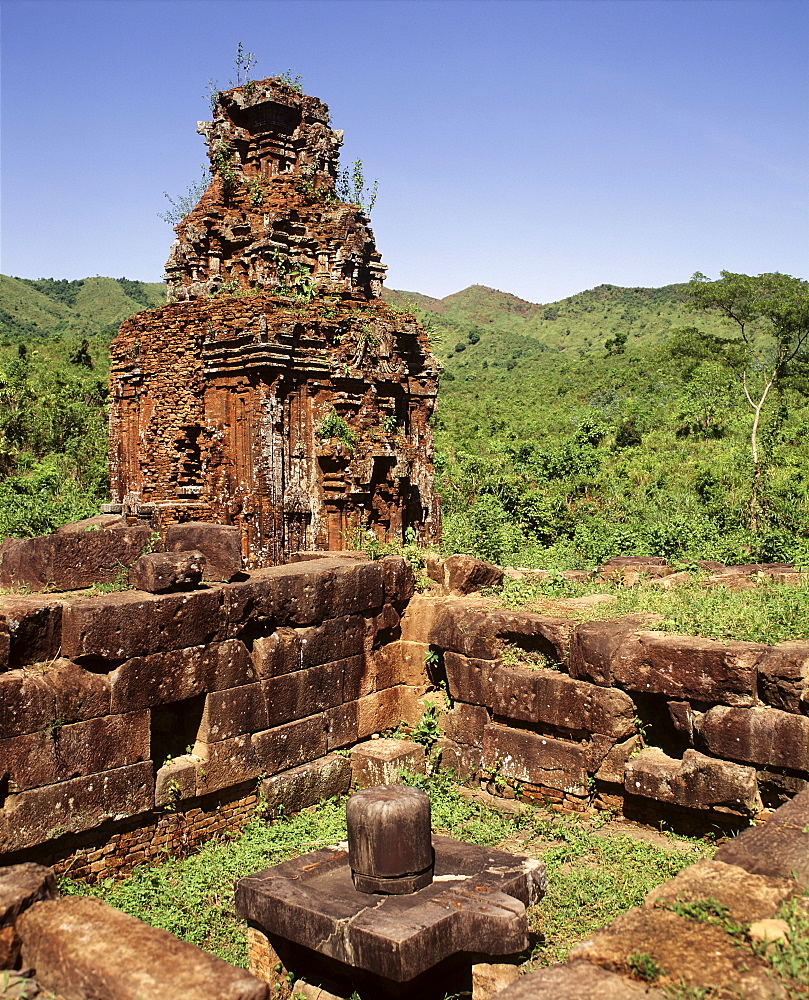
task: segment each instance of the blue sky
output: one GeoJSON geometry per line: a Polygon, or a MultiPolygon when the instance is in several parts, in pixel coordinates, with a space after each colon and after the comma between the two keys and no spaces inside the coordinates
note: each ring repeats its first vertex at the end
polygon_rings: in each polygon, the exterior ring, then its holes
{"type": "Polygon", "coordinates": [[[776,271],[809,276],[809,4],[790,0],[545,0],[70,0],[2,0],[2,271],[8,275],[78,278],[96,274],[159,281],[174,233],[156,215],[168,207],[162,192],[178,195],[198,176],[206,155],[195,122],[207,117],[206,80],[227,87],[238,42],[257,54],[256,78],[289,70],[303,78],[303,89],[330,104],[334,127],[346,130],[343,164],[362,157],[368,178],[380,181],[372,222],[388,273],[387,285],[441,297],[477,282],[538,302],[549,302],[602,283],[655,286],[688,279],[694,271],[776,271]]]}

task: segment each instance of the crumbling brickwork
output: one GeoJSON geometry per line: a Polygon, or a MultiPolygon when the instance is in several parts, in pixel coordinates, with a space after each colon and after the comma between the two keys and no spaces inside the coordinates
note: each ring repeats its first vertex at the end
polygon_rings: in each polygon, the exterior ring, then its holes
{"type": "Polygon", "coordinates": [[[435,405],[439,368],[414,317],[392,311],[378,297],[384,272],[365,215],[334,194],[340,134],[329,129],[326,105],[272,79],[219,94],[212,123],[203,123],[215,176],[197,207],[180,223],[167,267],[169,305],[127,320],[111,348],[111,488],[114,502],[135,495],[141,503],[154,504],[159,526],[185,521],[216,521],[240,526],[247,567],[272,565],[299,549],[339,550],[356,545],[356,535],[370,530],[379,540],[402,540],[411,527],[422,542],[438,539],[441,518],[433,489],[431,415],[435,405]]]}

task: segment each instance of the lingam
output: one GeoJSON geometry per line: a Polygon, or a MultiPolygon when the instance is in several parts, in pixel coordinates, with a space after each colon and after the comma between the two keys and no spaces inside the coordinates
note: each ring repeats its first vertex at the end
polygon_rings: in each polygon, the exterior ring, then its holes
{"type": "Polygon", "coordinates": [[[248,921],[251,971],[272,981],[279,981],[278,968],[344,997],[356,992],[363,998],[430,998],[469,988],[473,963],[503,961],[525,950],[528,944],[526,906],[539,900],[545,892],[545,870],[540,861],[431,834],[429,797],[423,791],[398,784],[363,789],[349,798],[346,809],[348,841],[313,852],[239,880],[236,884],[236,912],[248,921]]]}

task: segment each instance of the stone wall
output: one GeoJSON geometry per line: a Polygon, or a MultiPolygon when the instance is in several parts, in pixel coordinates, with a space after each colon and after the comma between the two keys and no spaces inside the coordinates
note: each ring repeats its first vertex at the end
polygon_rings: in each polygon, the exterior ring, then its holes
{"type": "Polygon", "coordinates": [[[161,595],[130,591],[91,596],[83,593],[0,597],[0,848],[5,862],[41,859],[94,879],[107,870],[123,870],[162,852],[189,849],[216,832],[240,825],[253,811],[257,779],[293,768],[420,715],[424,685],[405,683],[376,652],[398,634],[400,614],[413,591],[413,575],[404,560],[392,556],[373,563],[339,556],[257,571],[244,581],[161,595]]]}
{"type": "Polygon", "coordinates": [[[582,624],[562,617],[492,609],[477,599],[415,597],[403,619],[401,639],[387,647],[384,654],[405,665],[406,677],[429,655],[435,681],[444,677],[453,708],[444,716],[443,758],[461,773],[475,777],[479,772],[497,788],[504,782],[519,785],[526,797],[542,797],[576,810],[595,805],[621,808],[628,815],[653,821],[663,816],[697,828],[721,821],[744,824],[767,808],[782,804],[806,786],[809,775],[809,641],[767,645],[748,642],[723,642],[653,630],[657,617],[640,614],[582,624]]]}

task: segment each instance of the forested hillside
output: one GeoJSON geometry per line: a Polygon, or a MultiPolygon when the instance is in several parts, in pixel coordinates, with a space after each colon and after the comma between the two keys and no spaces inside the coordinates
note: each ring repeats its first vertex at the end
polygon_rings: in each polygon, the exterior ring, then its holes
{"type": "MultiPolygon", "coordinates": [[[[651,289],[623,289],[604,285],[556,303],[538,305],[478,285],[438,301],[416,293],[385,291],[385,298],[397,308],[412,309],[424,323],[445,369],[434,422],[438,479],[444,507],[444,547],[505,563],[557,569],[591,565],[616,554],[660,555],[685,561],[708,558],[730,563],[785,559],[809,565],[809,356],[800,353],[762,406],[760,430],[761,511],[755,532],[750,521],[752,412],[737,374],[719,348],[734,331],[715,314],[690,312],[688,285],[651,289]]],[[[92,511],[106,498],[106,389],[108,344],[119,322],[134,311],[163,301],[163,286],[98,277],[76,282],[3,278],[0,291],[0,536],[38,534],[92,511]]],[[[763,376],[768,346],[766,327],[751,326],[757,351],[748,375],[752,388],[763,376]]]]}

